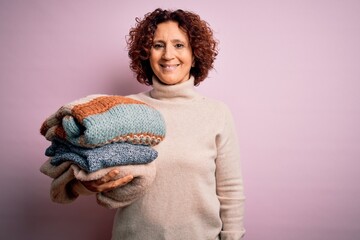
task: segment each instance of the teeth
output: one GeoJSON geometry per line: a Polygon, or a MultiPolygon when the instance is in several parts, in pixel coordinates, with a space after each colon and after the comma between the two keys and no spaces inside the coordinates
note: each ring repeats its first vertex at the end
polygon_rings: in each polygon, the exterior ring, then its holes
{"type": "Polygon", "coordinates": [[[177,66],[180,66],[178,65],[161,65],[164,69],[168,70],[172,70],[176,69],[177,66]]]}

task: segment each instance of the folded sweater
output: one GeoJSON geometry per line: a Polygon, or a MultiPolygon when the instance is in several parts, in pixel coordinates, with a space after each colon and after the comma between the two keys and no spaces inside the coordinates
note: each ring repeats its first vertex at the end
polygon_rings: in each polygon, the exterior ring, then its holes
{"type": "Polygon", "coordinates": [[[151,147],[162,141],[165,135],[165,124],[160,112],[143,102],[122,96],[100,95],[91,95],[65,105],[44,121],[40,130],[41,134],[52,143],[46,150],[45,155],[51,157],[41,166],[40,171],[53,179],[50,194],[52,201],[60,203],[69,203],[76,199],[80,193],[92,193],[82,185],[80,181],[87,181],[99,179],[114,169],[119,169],[116,179],[131,175],[135,178],[129,183],[114,190],[96,194],[97,202],[101,205],[110,208],[117,208],[127,206],[143,195],[155,178],[156,170],[153,160],[157,158],[157,151],[151,147]]]}
{"type": "Polygon", "coordinates": [[[91,95],[72,102],[61,107],[53,114],[44,121],[40,130],[41,134],[45,136],[47,140],[51,141],[56,138],[64,139],[74,145],[78,146],[91,148],[101,146],[115,142],[128,142],[134,144],[150,145],[152,146],[157,144],[164,138],[166,130],[164,121],[161,115],[157,110],[143,102],[126,97],[113,95],[91,95]]]}
{"type": "Polygon", "coordinates": [[[40,171],[53,179],[51,186],[50,196],[52,201],[60,203],[69,203],[75,200],[79,196],[79,192],[89,192],[78,180],[83,181],[87,181],[100,179],[102,177],[112,170],[116,169],[120,172],[114,179],[118,179],[132,174],[134,178],[130,183],[107,192],[95,193],[96,195],[97,202],[101,205],[108,208],[118,208],[128,206],[144,194],[154,180],[156,173],[155,161],[147,164],[119,166],[104,168],[92,173],[89,173],[79,168],[76,164],[72,164],[70,161],[66,161],[57,166],[52,165],[49,158],[41,167],[40,171]]]}
{"type": "Polygon", "coordinates": [[[53,139],[52,144],[45,150],[45,155],[51,158],[51,164],[57,166],[66,161],[70,161],[78,165],[82,169],[88,172],[94,172],[100,169],[120,165],[126,165],[145,164],[150,162],[157,158],[157,151],[149,146],[143,145],[137,145],[126,143],[117,143],[109,144],[96,148],[86,148],[75,146],[65,141],[57,139],[53,139]]]}

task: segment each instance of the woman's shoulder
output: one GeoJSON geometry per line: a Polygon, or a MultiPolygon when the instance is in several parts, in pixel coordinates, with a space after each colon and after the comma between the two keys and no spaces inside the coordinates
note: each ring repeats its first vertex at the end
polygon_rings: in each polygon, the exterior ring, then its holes
{"type": "Polygon", "coordinates": [[[230,110],[230,109],[227,103],[221,100],[216,98],[208,97],[203,96],[203,100],[205,104],[209,106],[212,109],[217,110],[223,112],[229,112],[230,110]]]}
{"type": "Polygon", "coordinates": [[[146,98],[150,97],[149,96],[149,92],[147,91],[145,92],[141,92],[133,94],[127,95],[126,97],[141,101],[146,101],[146,98]]]}

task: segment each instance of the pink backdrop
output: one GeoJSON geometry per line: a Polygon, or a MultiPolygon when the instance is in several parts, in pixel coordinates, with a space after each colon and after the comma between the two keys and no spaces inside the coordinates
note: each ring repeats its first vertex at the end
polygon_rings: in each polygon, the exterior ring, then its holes
{"type": "Polygon", "coordinates": [[[149,89],[136,83],[128,67],[128,60],[125,45],[125,37],[135,18],[158,7],[188,9],[198,13],[211,24],[220,43],[220,54],[216,62],[216,69],[198,89],[204,94],[227,102],[234,114],[241,146],[246,196],[246,216],[247,240],[304,240],[356,240],[360,235],[360,189],[358,184],[360,171],[360,0],[311,0],[185,1],[154,1],[49,0],[0,0],[0,102],[1,106],[0,139],[1,164],[0,239],[91,239],[109,239],[114,211],[97,206],[93,197],[84,197],[69,205],[53,204],[49,198],[49,178],[39,172],[40,165],[45,161],[44,150],[49,144],[38,132],[41,122],[63,104],[91,93],[103,93],[124,95],[149,89]]]}

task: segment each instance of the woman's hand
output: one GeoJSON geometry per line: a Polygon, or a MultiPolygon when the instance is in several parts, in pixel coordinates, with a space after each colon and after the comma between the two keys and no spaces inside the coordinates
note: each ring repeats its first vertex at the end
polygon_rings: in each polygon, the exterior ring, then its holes
{"type": "Polygon", "coordinates": [[[109,172],[101,178],[96,180],[90,181],[82,181],[81,183],[89,190],[93,192],[104,192],[109,191],[121,186],[125,185],[131,181],[132,181],[133,177],[132,175],[128,175],[124,177],[119,179],[115,179],[115,178],[119,173],[119,171],[115,169],[109,172]]]}

